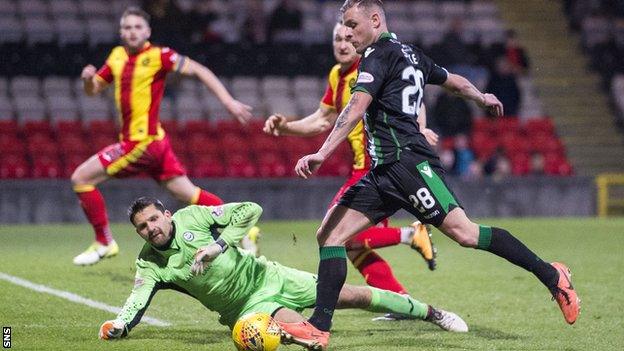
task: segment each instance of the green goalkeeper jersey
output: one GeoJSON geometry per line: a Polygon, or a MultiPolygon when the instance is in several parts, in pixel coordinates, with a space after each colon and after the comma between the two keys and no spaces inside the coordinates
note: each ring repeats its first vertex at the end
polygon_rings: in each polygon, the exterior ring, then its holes
{"type": "Polygon", "coordinates": [[[258,258],[236,246],[249,230],[258,221],[263,209],[257,204],[250,202],[225,204],[221,206],[190,206],[178,211],[172,216],[174,232],[170,247],[165,250],[158,250],[146,242],[136,262],[137,268],[134,287],[117,318],[126,323],[130,330],[139,322],[153,295],[158,289],[173,289],[189,294],[201,302],[205,307],[222,315],[241,310],[247,300],[257,288],[263,285],[268,262],[264,257],[258,258]],[[213,260],[202,275],[194,276],[190,270],[197,249],[212,243],[220,237],[229,245],[228,249],[213,260]]]}

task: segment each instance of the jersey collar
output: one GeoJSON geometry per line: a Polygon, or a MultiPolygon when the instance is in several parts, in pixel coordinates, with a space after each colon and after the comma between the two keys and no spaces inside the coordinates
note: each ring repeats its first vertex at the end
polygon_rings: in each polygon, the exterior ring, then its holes
{"type": "Polygon", "coordinates": [[[393,33],[387,32],[383,32],[379,37],[378,41],[379,40],[387,40],[392,39],[394,38],[392,34],[393,33]]]}
{"type": "Polygon", "coordinates": [[[146,41],[143,46],[142,49],[137,52],[133,54],[130,53],[126,47],[124,47],[125,51],[128,56],[135,56],[140,54],[146,51],[151,48],[151,43],[148,41],[146,41]]]}
{"type": "Polygon", "coordinates": [[[358,68],[360,62],[360,58],[358,57],[355,61],[345,72],[341,72],[339,76],[344,77],[353,72],[358,68]]]}

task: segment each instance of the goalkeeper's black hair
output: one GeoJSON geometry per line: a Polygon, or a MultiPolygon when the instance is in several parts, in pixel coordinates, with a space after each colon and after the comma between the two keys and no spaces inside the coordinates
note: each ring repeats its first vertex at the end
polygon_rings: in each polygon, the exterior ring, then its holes
{"type": "Polygon", "coordinates": [[[166,209],[162,202],[156,198],[144,196],[145,197],[140,197],[134,200],[134,202],[130,206],[127,211],[128,217],[129,215],[130,222],[134,224],[134,217],[137,213],[150,206],[150,205],[154,205],[155,208],[164,213],[166,209]]]}

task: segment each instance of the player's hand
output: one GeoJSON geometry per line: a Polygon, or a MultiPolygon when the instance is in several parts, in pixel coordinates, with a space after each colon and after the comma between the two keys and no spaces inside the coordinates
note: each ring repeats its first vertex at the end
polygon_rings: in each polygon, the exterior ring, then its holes
{"type": "Polygon", "coordinates": [[[195,275],[199,275],[203,274],[208,264],[213,260],[220,254],[222,253],[222,247],[216,243],[212,243],[212,244],[199,248],[196,253],[194,262],[191,267],[191,272],[195,275]]]}
{"type": "Polygon", "coordinates": [[[281,132],[285,127],[288,122],[286,118],[280,114],[274,114],[269,117],[265,122],[263,129],[264,133],[269,134],[276,136],[280,136],[281,132]]]}
{"type": "Polygon", "coordinates": [[[128,331],[125,322],[117,320],[110,320],[103,323],[100,328],[99,333],[99,338],[104,340],[108,340],[117,339],[122,337],[126,335],[128,331]]]}
{"type": "Polygon", "coordinates": [[[295,169],[296,174],[302,178],[306,179],[315,171],[319,168],[326,158],[319,153],[307,155],[298,160],[295,169]]]}
{"type": "Polygon", "coordinates": [[[81,79],[86,80],[92,79],[95,75],[97,71],[96,67],[90,64],[83,68],[81,75],[81,79]]]}
{"type": "Polygon", "coordinates": [[[503,116],[504,112],[503,105],[496,96],[492,94],[487,93],[483,95],[483,101],[479,104],[482,108],[486,109],[489,113],[497,117],[503,116]]]}
{"type": "Polygon", "coordinates": [[[226,108],[230,114],[238,120],[241,124],[245,125],[252,117],[251,110],[252,112],[252,107],[245,104],[237,100],[233,99],[233,100],[225,105],[226,108]]]}
{"type": "Polygon", "coordinates": [[[433,146],[437,145],[439,138],[438,134],[436,133],[432,130],[428,128],[424,128],[421,132],[425,137],[428,143],[433,146]]]}

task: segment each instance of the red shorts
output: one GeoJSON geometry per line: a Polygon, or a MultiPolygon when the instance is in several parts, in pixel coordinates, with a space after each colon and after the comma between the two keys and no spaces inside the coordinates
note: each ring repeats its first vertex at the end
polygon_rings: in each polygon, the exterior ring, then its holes
{"type": "MultiPolygon", "coordinates": [[[[358,170],[352,169],[351,173],[349,177],[338,191],[332,200],[330,204],[330,208],[337,204],[340,199],[345,192],[353,185],[357,183],[362,177],[368,173],[369,169],[364,169],[358,170]]],[[[376,225],[382,227],[389,227],[389,222],[387,218],[385,218],[376,225]]]]}
{"type": "Polygon", "coordinates": [[[109,176],[117,178],[125,178],[143,173],[148,175],[158,181],[163,181],[180,176],[186,175],[186,171],[176,156],[171,147],[168,136],[161,140],[148,139],[143,141],[122,141],[108,146],[99,151],[97,154],[100,161],[109,176]]]}

